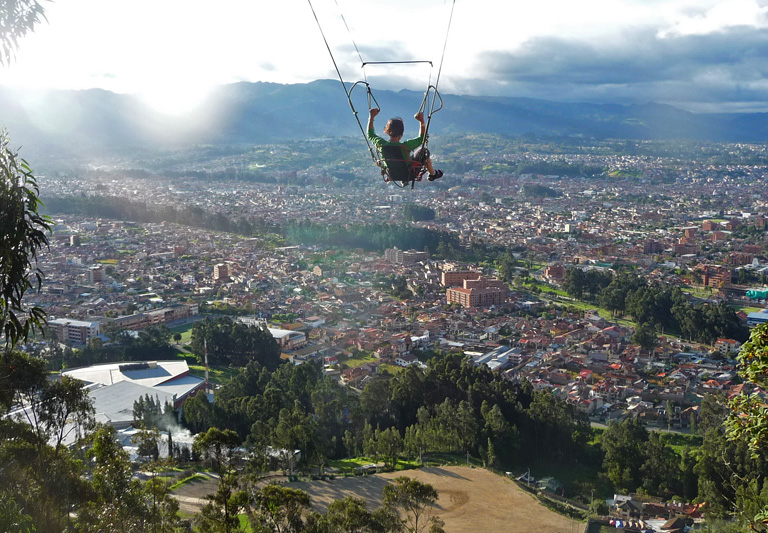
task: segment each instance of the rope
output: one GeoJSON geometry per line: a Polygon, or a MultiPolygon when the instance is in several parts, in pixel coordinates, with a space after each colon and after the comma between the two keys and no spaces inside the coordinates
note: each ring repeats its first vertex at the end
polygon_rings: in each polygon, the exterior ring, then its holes
{"type": "MultiPolygon", "coordinates": [[[[440,99],[440,107],[438,110],[442,108],[442,99],[439,95],[438,88],[449,37],[455,6],[455,0],[452,0],[451,8],[444,42],[436,80],[434,86],[430,85],[428,86],[420,111],[423,112],[426,106],[429,94],[430,88],[434,88],[434,94],[432,100],[430,111],[427,118],[427,122],[425,130],[425,137],[423,145],[424,149],[427,150],[429,127],[431,123],[432,116],[435,112],[435,106],[437,99],[440,99]]],[[[430,82],[431,80],[431,73],[430,75],[430,82]]]]}
{"type": "Polygon", "coordinates": [[[422,145],[423,150],[427,151],[429,127],[431,123],[432,115],[443,107],[443,103],[438,91],[438,87],[443,65],[455,7],[455,0],[450,1],[452,3],[436,80],[434,85],[431,84],[433,65],[431,61],[376,62],[365,63],[359,49],[337,0],[334,1],[349,35],[353,45],[362,65],[364,81],[355,83],[348,89],[327,39],[311,0],[308,2],[343,89],[348,102],[374,162],[377,166],[381,166],[381,159],[377,158],[378,150],[374,150],[352,101],[351,94],[355,87],[362,82],[366,87],[369,110],[374,108],[371,104],[375,103],[377,109],[381,109],[372,93],[368,82],[365,68],[367,64],[419,63],[430,63],[429,83],[418,112],[423,113],[426,109],[430,94],[433,89],[432,98],[425,128],[424,139],[422,145]],[[435,110],[438,99],[441,105],[435,110]]]}
{"type": "MultiPolygon", "coordinates": [[[[360,82],[354,83],[348,91],[347,87],[331,49],[311,0],[308,0],[308,2],[327,49],[331,58],[341,84],[348,101],[348,103],[354,115],[360,130],[365,140],[374,163],[378,163],[372,146],[367,136],[367,134],[360,120],[351,98],[351,93],[354,88],[360,82]]],[[[371,92],[369,84],[365,80],[364,84],[367,86],[369,108],[371,100],[375,101],[371,92]]],[[[355,43],[355,48],[357,51],[357,46],[355,43]]],[[[358,56],[360,54],[358,49],[358,56]]]]}
{"type": "Polygon", "coordinates": [[[338,0],[333,0],[339,12],[341,19],[343,22],[357,54],[359,58],[363,68],[363,73],[364,79],[367,83],[366,71],[365,73],[365,63],[360,52],[353,35],[341,9],[339,5],[338,0]]]}
{"type": "Polygon", "coordinates": [[[435,84],[435,90],[436,92],[438,87],[442,69],[444,59],[448,41],[448,39],[452,23],[452,21],[455,5],[455,0],[452,0],[452,5],[447,28],[446,30],[446,34],[442,53],[437,76],[435,84]]]}

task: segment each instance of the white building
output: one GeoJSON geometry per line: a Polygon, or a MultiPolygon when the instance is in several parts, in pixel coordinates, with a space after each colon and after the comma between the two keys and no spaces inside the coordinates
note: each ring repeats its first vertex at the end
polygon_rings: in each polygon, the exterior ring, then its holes
{"type": "Polygon", "coordinates": [[[47,322],[56,333],[59,342],[65,342],[69,341],[75,344],[84,344],[92,338],[100,335],[100,323],[83,321],[68,319],[54,319],[47,322]]]}
{"type": "Polygon", "coordinates": [[[301,348],[307,344],[307,340],[306,336],[303,332],[297,331],[272,328],[268,328],[269,333],[273,336],[278,343],[281,349],[286,350],[291,350],[301,348]]]}
{"type": "Polygon", "coordinates": [[[148,395],[163,405],[168,402],[178,409],[184,400],[204,387],[204,379],[191,375],[187,361],[172,361],[128,362],[97,365],[64,371],[63,374],[83,381],[86,385],[94,405],[96,417],[99,422],[109,423],[119,429],[129,426],[133,421],[133,405],[135,401],[148,395]]]}

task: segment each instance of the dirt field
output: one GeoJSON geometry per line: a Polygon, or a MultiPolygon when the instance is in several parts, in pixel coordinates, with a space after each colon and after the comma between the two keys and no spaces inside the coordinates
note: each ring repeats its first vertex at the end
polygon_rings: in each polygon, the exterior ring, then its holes
{"type": "Polygon", "coordinates": [[[291,483],[287,486],[304,490],[310,494],[313,505],[319,511],[324,512],[332,501],[351,495],[367,500],[371,509],[381,505],[381,490],[390,479],[405,475],[433,485],[438,492],[439,496],[435,513],[445,521],[445,531],[452,533],[468,532],[477,533],[495,532],[516,533],[583,533],[585,523],[571,520],[545,508],[531,495],[520,489],[510,480],[483,469],[474,469],[466,467],[437,467],[409,471],[326,481],[291,483]]]}
{"type": "MultiPolygon", "coordinates": [[[[375,509],[381,505],[382,488],[393,478],[405,475],[433,485],[437,489],[439,496],[434,514],[439,515],[445,522],[445,530],[450,533],[470,532],[475,533],[584,533],[585,523],[571,520],[545,508],[530,494],[517,487],[513,481],[483,469],[463,467],[433,467],[402,472],[373,475],[362,477],[338,478],[333,481],[322,481],[285,483],[288,487],[301,489],[309,493],[314,508],[324,513],[331,502],[352,495],[367,500],[370,509],[375,509]]],[[[217,479],[209,479],[188,484],[175,491],[182,511],[189,514],[195,514],[205,502],[205,496],[216,491],[217,479]]]]}

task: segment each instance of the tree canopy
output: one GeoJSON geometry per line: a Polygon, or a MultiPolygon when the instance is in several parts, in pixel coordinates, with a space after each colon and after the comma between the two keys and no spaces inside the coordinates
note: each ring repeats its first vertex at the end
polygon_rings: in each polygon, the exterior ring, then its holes
{"type": "MultiPolygon", "coordinates": [[[[10,146],[10,139],[4,131],[0,130],[0,327],[6,338],[6,348],[13,346],[21,339],[26,339],[31,331],[42,328],[45,314],[40,307],[27,308],[23,301],[24,294],[30,289],[42,287],[43,272],[36,266],[37,253],[48,245],[48,236],[51,225],[49,219],[38,212],[40,206],[38,185],[29,166],[10,146]]],[[[0,31],[0,38],[5,34],[0,31]]]]}
{"type": "Polygon", "coordinates": [[[196,322],[193,327],[191,337],[191,349],[198,357],[200,361],[204,363],[204,355],[207,351],[210,364],[227,365],[238,367],[246,366],[250,361],[256,361],[267,368],[274,369],[280,364],[280,352],[278,343],[266,328],[248,325],[228,317],[222,317],[214,320],[208,319],[196,322]]]}

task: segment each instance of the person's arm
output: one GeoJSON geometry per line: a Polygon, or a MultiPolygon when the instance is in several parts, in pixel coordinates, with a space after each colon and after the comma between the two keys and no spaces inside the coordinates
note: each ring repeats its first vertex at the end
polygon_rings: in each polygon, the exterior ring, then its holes
{"type": "Polygon", "coordinates": [[[420,112],[415,115],[414,116],[415,119],[420,122],[420,128],[419,137],[423,137],[426,133],[426,125],[424,120],[424,116],[423,112],[420,112]]]}
{"type": "Polygon", "coordinates": [[[367,130],[369,131],[374,130],[374,118],[379,114],[380,110],[381,109],[375,109],[375,108],[369,110],[369,117],[367,126],[367,130]]]}

